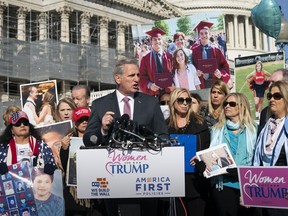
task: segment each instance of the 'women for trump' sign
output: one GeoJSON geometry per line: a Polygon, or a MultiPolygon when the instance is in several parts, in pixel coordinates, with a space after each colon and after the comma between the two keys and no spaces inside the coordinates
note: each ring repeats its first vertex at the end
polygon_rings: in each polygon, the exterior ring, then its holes
{"type": "Polygon", "coordinates": [[[240,185],[241,194],[244,206],[255,206],[271,208],[288,208],[288,167],[239,167],[238,170],[240,185]]]}

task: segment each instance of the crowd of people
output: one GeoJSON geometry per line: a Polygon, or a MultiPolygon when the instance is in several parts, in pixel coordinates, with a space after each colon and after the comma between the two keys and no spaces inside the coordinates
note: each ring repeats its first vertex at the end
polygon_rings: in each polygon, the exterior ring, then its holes
{"type": "MultiPolygon", "coordinates": [[[[191,49],[185,47],[185,34],[177,32],[174,37],[175,49],[172,54],[162,48],[163,43],[162,36],[165,32],[158,28],[147,32],[152,47],[145,46],[144,50],[146,54],[141,56],[140,63],[135,59],[122,59],[117,62],[114,73],[116,88],[114,92],[93,101],[90,108],[90,91],[88,86],[78,85],[71,90],[71,97],[63,97],[57,104],[53,104],[53,96],[47,91],[43,96],[43,101],[40,111],[36,114],[35,101],[38,95],[36,86],[31,86],[27,100],[22,109],[16,105],[9,106],[3,116],[6,128],[0,136],[0,165],[1,175],[8,172],[7,166],[29,160],[32,166],[42,168],[43,172],[36,175],[34,181],[39,183],[41,178],[46,179],[48,189],[53,181],[52,175],[56,168],[61,169],[65,183],[71,137],[82,137],[85,146],[105,145],[113,130],[113,122],[125,114],[139,125],[144,125],[156,134],[169,140],[169,134],[192,134],[197,136],[197,151],[208,149],[222,143],[226,143],[237,166],[287,166],[288,160],[288,92],[288,71],[284,69],[275,71],[269,78],[269,87],[267,97],[269,104],[261,113],[259,126],[255,123],[250,110],[250,105],[245,94],[230,91],[228,84],[230,79],[229,67],[224,54],[218,47],[211,45],[209,31],[212,24],[207,22],[201,22],[196,27],[199,38],[199,43],[192,44],[191,49]],[[59,146],[55,149],[49,145],[45,138],[38,136],[35,125],[66,121],[70,119],[73,123],[73,130],[65,136],[60,138],[59,146]],[[190,91],[210,87],[208,102],[203,102],[199,95],[190,91]],[[157,80],[155,74],[168,74],[165,78],[169,81],[165,87],[160,87],[157,80]],[[212,71],[203,71],[201,65],[210,59],[213,64],[212,71]],[[164,116],[160,106],[168,106],[169,115],[164,116]]],[[[185,173],[185,196],[175,199],[177,215],[195,215],[199,216],[214,215],[261,215],[265,216],[288,215],[288,209],[250,208],[241,205],[238,175],[232,172],[207,179],[203,174],[206,164],[194,157],[190,160],[191,166],[195,166],[195,173],[185,173]]],[[[75,187],[68,186],[64,184],[65,215],[107,215],[111,216],[120,215],[138,215],[139,212],[131,212],[122,205],[133,203],[139,205],[141,215],[166,215],[169,208],[163,204],[163,200],[153,198],[137,199],[110,199],[100,200],[78,199],[75,187]]],[[[48,193],[44,195],[54,201],[45,206],[52,208],[62,202],[61,198],[48,193]]],[[[250,82],[260,69],[264,75],[261,63],[257,63],[253,72],[246,79],[250,82]]],[[[41,194],[36,194],[38,200],[44,199],[41,194]]],[[[259,113],[262,109],[262,105],[258,104],[259,113]]],[[[219,38],[219,44],[224,42],[219,38]]],[[[43,212],[50,211],[45,208],[43,212]]]]}

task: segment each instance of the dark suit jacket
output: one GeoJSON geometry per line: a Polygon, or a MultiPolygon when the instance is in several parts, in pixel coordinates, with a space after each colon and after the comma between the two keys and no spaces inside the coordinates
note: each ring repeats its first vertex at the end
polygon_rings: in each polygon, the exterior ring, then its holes
{"type": "MultiPolygon", "coordinates": [[[[121,117],[118,103],[117,99],[116,90],[115,92],[100,98],[93,101],[91,110],[91,114],[88,123],[83,139],[85,146],[89,146],[98,145],[102,144],[104,140],[101,132],[102,118],[107,111],[111,111],[115,113],[114,119],[121,117]],[[90,139],[92,135],[96,135],[98,139],[97,138],[97,143],[93,143],[90,139]]],[[[133,120],[137,122],[139,126],[140,125],[144,125],[155,133],[159,135],[164,134],[168,134],[166,124],[157,99],[154,97],[138,92],[134,96],[134,109],[133,120]]],[[[109,129],[110,133],[111,133],[111,128],[109,129]]]]}

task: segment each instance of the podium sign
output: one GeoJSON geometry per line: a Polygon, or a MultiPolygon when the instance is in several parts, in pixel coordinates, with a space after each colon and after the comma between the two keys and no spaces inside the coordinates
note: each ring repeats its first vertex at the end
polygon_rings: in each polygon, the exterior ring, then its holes
{"type": "Polygon", "coordinates": [[[77,150],[76,156],[77,158],[77,192],[78,198],[133,198],[156,197],[176,197],[185,196],[184,177],[184,148],[181,146],[177,147],[164,147],[160,152],[150,151],[124,151],[115,149],[109,152],[107,149],[89,149],[77,150]]]}
{"type": "Polygon", "coordinates": [[[279,167],[276,166],[272,167],[239,167],[238,171],[241,195],[243,200],[243,204],[247,206],[256,207],[279,208],[288,208],[288,167],[279,167]]]}

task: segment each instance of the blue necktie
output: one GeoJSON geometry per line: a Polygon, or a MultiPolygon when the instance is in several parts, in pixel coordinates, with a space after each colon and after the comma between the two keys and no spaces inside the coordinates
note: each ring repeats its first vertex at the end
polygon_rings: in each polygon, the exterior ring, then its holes
{"type": "Polygon", "coordinates": [[[203,46],[202,55],[202,59],[207,59],[207,54],[206,47],[203,46]]]}
{"type": "Polygon", "coordinates": [[[157,67],[157,73],[163,73],[163,69],[161,61],[160,62],[161,54],[160,53],[156,53],[156,57],[155,55],[156,59],[157,67]]]}

